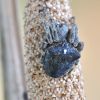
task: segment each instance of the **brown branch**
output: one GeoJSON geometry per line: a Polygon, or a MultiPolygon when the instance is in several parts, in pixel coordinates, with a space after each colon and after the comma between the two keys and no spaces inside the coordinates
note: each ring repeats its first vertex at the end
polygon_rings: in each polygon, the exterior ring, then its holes
{"type": "MultiPolygon", "coordinates": [[[[43,69],[43,65],[40,63],[42,54],[45,52],[43,51],[42,51],[40,47],[43,42],[43,38],[42,37],[44,30],[41,24],[41,20],[43,22],[49,23],[49,20],[52,19],[64,23],[62,22],[67,22],[70,17],[72,16],[71,9],[69,5],[69,0],[31,0],[27,0],[25,11],[25,60],[26,78],[28,94],[30,100],[85,100],[83,84],[83,80],[82,75],[80,62],[77,66],[74,66],[74,68],[71,72],[71,73],[67,75],[67,74],[61,77],[55,79],[55,78],[50,77],[47,75],[45,73],[43,69]]],[[[49,25],[48,23],[47,25],[49,25]]]]}

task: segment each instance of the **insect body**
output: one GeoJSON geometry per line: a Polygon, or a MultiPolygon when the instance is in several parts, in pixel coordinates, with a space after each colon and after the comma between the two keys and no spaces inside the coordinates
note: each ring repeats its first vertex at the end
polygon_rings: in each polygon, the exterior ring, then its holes
{"type": "Polygon", "coordinates": [[[67,72],[67,73],[73,68],[73,64],[74,64],[76,60],[80,58],[80,55],[78,51],[71,45],[65,41],[58,43],[54,43],[53,46],[47,47],[49,48],[45,51],[45,55],[43,57],[43,61],[44,67],[43,67],[47,75],[48,75],[55,78],[59,77],[63,75],[67,72]]]}
{"type": "MultiPolygon", "coordinates": [[[[82,49],[81,41],[80,43],[77,35],[77,31],[75,29],[76,26],[74,26],[70,28],[69,27],[67,24],[58,23],[58,22],[51,20],[53,21],[49,21],[51,22],[47,24],[44,24],[45,34],[43,40],[44,38],[43,50],[44,48],[45,53],[42,58],[43,68],[45,70],[46,74],[50,76],[55,78],[59,77],[63,75],[65,75],[65,73],[69,73],[73,68],[73,65],[77,63],[76,62],[78,63],[78,59],[80,58],[80,53],[79,49],[81,48],[82,49]],[[77,38],[77,43],[75,43],[75,42],[77,38]]],[[[72,19],[73,21],[73,18],[72,19]]]]}

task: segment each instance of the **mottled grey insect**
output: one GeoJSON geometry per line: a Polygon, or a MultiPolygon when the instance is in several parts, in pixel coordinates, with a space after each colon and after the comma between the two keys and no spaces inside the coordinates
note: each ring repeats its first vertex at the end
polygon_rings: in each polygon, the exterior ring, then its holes
{"type": "Polygon", "coordinates": [[[70,20],[70,25],[69,25],[66,23],[60,23],[56,21],[52,20],[51,19],[49,23],[45,23],[43,24],[44,26],[45,33],[43,39],[44,41],[43,46],[42,46],[45,53],[42,58],[43,68],[45,70],[46,74],[52,77],[56,78],[66,74],[67,73],[68,73],[73,69],[73,65],[78,63],[78,61],[80,57],[80,52],[83,48],[83,43],[80,42],[77,34],[78,32],[77,26],[74,21],[75,21],[75,19],[73,16],[70,20]]]}

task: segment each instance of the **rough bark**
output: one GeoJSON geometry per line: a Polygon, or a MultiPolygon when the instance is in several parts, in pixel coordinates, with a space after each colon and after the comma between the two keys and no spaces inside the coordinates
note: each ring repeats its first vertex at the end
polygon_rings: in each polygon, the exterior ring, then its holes
{"type": "Polygon", "coordinates": [[[68,76],[67,74],[59,78],[52,78],[46,75],[43,69],[42,70],[43,65],[41,63],[41,57],[44,52],[43,51],[40,47],[43,40],[42,41],[42,37],[44,30],[41,24],[41,20],[47,21],[51,18],[58,21],[63,22],[68,22],[69,19],[72,15],[71,9],[69,4],[69,0],[31,0],[27,0],[25,10],[25,50],[25,70],[26,78],[27,88],[29,99],[30,100],[85,100],[83,84],[83,80],[81,68],[80,62],[77,66],[74,66],[74,68],[68,76]],[[43,16],[41,13],[45,7],[47,7],[44,14],[46,15],[44,19],[43,20],[43,16]]]}

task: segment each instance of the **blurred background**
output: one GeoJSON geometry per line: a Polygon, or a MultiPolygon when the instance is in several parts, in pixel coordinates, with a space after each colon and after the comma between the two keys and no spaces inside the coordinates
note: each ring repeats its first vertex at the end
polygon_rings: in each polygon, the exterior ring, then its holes
{"type": "MultiPolygon", "coordinates": [[[[76,21],[78,25],[79,29],[79,35],[82,41],[84,41],[85,45],[85,47],[82,53],[81,63],[82,65],[84,78],[85,86],[85,91],[87,100],[100,100],[100,0],[71,0],[72,11],[74,16],[76,16],[76,21]]],[[[21,28],[23,34],[23,17],[25,2],[25,0],[20,0],[20,16],[21,28]]],[[[2,69],[0,65],[0,100],[3,100],[3,92],[2,86],[3,88],[2,75],[2,69]]]]}

